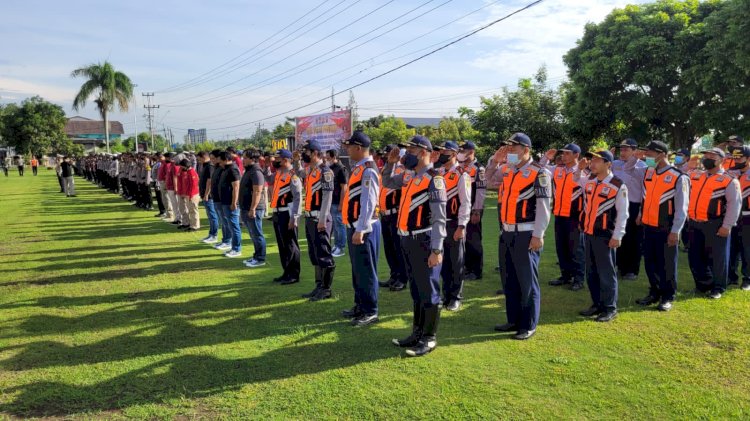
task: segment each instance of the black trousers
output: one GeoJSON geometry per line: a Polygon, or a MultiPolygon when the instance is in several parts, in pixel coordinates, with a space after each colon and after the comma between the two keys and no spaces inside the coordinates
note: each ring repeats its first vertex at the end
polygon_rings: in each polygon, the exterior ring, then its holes
{"type": "Polygon", "coordinates": [[[18,166],[18,170],[19,176],[23,176],[24,174],[24,166],[18,166]]]}
{"type": "Polygon", "coordinates": [[[465,256],[465,274],[474,274],[478,279],[482,277],[483,269],[482,221],[483,210],[479,210],[480,216],[480,221],[475,224],[469,222],[466,227],[465,256]]]}
{"type": "Polygon", "coordinates": [[[398,232],[397,223],[398,217],[395,213],[394,215],[382,216],[381,221],[383,242],[383,246],[387,262],[390,269],[390,280],[398,281],[404,284],[408,284],[408,277],[406,271],[406,266],[398,232]]]}
{"type": "Polygon", "coordinates": [[[164,213],[165,212],[165,208],[162,199],[161,191],[158,189],[157,185],[154,185],[154,195],[156,199],[157,205],[160,213],[164,213]]]}
{"type": "Polygon", "coordinates": [[[60,191],[61,193],[64,192],[64,182],[62,176],[58,174],[57,176],[60,187],[60,191]]]}
{"type": "Polygon", "coordinates": [[[739,283],[739,278],[737,270],[741,268],[741,273],[743,282],[750,282],[750,221],[743,221],[746,217],[740,216],[740,221],[733,228],[731,233],[729,265],[728,279],[730,283],[739,283]]]}
{"type": "Polygon", "coordinates": [[[601,237],[585,234],[586,269],[588,286],[592,300],[593,305],[598,307],[601,311],[616,311],[618,295],[618,284],[617,275],[615,267],[616,255],[616,250],[609,247],[610,238],[601,237]]]}
{"type": "Polygon", "coordinates": [[[574,282],[578,282],[582,283],[584,280],[584,258],[582,234],[579,228],[579,222],[577,217],[568,217],[556,216],[554,225],[555,235],[556,251],[562,278],[574,282]]]}
{"type": "Polygon", "coordinates": [[[720,218],[706,222],[700,222],[690,221],[691,227],[691,236],[688,254],[689,265],[698,291],[703,292],[713,291],[722,293],[726,290],[728,281],[727,276],[730,238],[718,237],[717,232],[724,220],[720,218]]]}
{"type": "Polygon", "coordinates": [[[38,172],[38,167],[36,166],[32,166],[32,171],[34,176],[36,176],[38,172]]]}
{"type": "Polygon", "coordinates": [[[443,296],[445,304],[455,300],[462,300],[465,247],[466,243],[465,237],[457,241],[453,239],[458,225],[456,221],[449,221],[446,226],[447,236],[443,243],[444,247],[441,274],[443,282],[443,296]]]}
{"type": "MultiPolygon", "coordinates": [[[[401,245],[403,249],[410,283],[410,290],[413,301],[420,304],[425,307],[437,306],[440,302],[440,282],[441,264],[431,268],[427,265],[429,257],[432,252],[431,243],[431,236],[427,233],[410,236],[400,236],[401,245]]],[[[445,264],[445,255],[442,263],[445,264]]]]}
{"type": "Polygon", "coordinates": [[[298,231],[296,227],[289,229],[289,223],[291,216],[288,211],[281,211],[279,212],[274,212],[272,217],[274,229],[278,245],[281,265],[284,269],[282,277],[285,279],[299,279],[300,275],[300,251],[298,243],[298,231]]]}
{"type": "Polygon", "coordinates": [[[644,226],[644,265],[649,281],[650,286],[649,295],[659,298],[663,301],[674,301],[677,287],[677,245],[670,247],[667,243],[669,231],[649,226],[644,226]]]}
{"type": "Polygon", "coordinates": [[[318,218],[308,217],[305,220],[305,225],[306,237],[308,245],[308,254],[312,265],[326,268],[335,267],[335,263],[331,254],[332,249],[331,244],[330,232],[327,230],[321,231],[317,230],[318,218]]]}
{"type": "Polygon", "coordinates": [[[622,240],[621,246],[617,252],[617,267],[621,275],[632,274],[638,275],[640,268],[642,249],[643,231],[642,226],[637,225],[636,222],[640,209],[642,203],[629,202],[629,215],[626,227],[626,233],[622,240]]]}

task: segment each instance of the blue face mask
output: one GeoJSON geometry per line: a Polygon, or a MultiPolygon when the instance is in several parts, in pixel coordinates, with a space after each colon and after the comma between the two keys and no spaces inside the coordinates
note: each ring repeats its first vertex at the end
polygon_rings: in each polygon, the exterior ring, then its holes
{"type": "Polygon", "coordinates": [[[511,165],[514,165],[518,163],[520,159],[519,158],[518,154],[507,154],[506,159],[507,163],[511,165]]]}
{"type": "Polygon", "coordinates": [[[419,162],[419,159],[417,155],[409,153],[407,153],[404,157],[403,165],[407,170],[411,170],[415,169],[419,162]]]}
{"type": "Polygon", "coordinates": [[[681,156],[675,156],[674,161],[675,164],[678,165],[682,165],[684,162],[684,157],[680,155],[681,156]]]}
{"type": "Polygon", "coordinates": [[[653,168],[656,167],[656,162],[655,158],[651,157],[645,157],[644,159],[645,163],[649,168],[653,168]]]}

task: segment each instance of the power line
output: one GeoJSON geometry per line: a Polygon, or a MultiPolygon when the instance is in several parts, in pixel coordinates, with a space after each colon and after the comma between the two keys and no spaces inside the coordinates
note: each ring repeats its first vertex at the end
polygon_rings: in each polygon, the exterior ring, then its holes
{"type": "MultiPolygon", "coordinates": [[[[372,82],[421,60],[447,48],[486,29],[510,18],[543,2],[545,0],[536,0],[514,11],[484,25],[458,38],[409,61],[354,85],[335,93],[335,95],[348,91],[372,82]]],[[[286,111],[260,119],[235,125],[213,129],[214,130],[229,129],[237,127],[241,127],[284,115],[310,106],[328,100],[331,96],[327,96],[320,99],[286,111]]]]}
{"type": "MultiPolygon", "coordinates": [[[[153,122],[154,116],[151,111],[157,109],[161,106],[157,105],[152,105],[151,101],[154,96],[153,92],[150,93],[142,93],[142,96],[146,97],[147,104],[144,105],[144,108],[146,108],[148,113],[147,115],[149,131],[151,136],[151,147],[154,151],[154,131],[153,122]]],[[[137,141],[137,135],[136,137],[136,143],[137,141]]]]}

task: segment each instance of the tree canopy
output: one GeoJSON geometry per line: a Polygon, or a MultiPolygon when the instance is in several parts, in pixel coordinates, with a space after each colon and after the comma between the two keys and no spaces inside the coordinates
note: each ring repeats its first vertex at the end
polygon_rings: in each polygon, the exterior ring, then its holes
{"type": "Polygon", "coordinates": [[[64,154],[68,154],[78,151],[64,132],[66,118],[62,107],[47,101],[37,95],[23,101],[20,105],[14,104],[8,104],[0,108],[0,134],[4,143],[15,148],[18,154],[26,154],[41,155],[52,152],[64,154]]]}

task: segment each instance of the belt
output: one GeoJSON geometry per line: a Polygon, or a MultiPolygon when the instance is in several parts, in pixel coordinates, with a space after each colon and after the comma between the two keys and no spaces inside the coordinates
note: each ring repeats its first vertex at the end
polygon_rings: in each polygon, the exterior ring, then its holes
{"type": "Polygon", "coordinates": [[[289,211],[289,207],[282,207],[280,208],[273,208],[273,213],[284,212],[285,212],[289,211]]]}
{"type": "Polygon", "coordinates": [[[305,217],[310,218],[316,218],[319,216],[320,212],[321,211],[305,211],[304,214],[305,217]]]}
{"type": "Polygon", "coordinates": [[[750,211],[742,211],[742,216],[750,216],[750,211]]]}
{"type": "Polygon", "coordinates": [[[503,229],[504,231],[515,232],[520,232],[533,231],[534,229],[534,223],[530,223],[512,224],[503,223],[503,229]]]}
{"type": "MultiPolygon", "coordinates": [[[[357,224],[358,220],[351,223],[345,224],[347,228],[351,228],[354,229],[356,224],[357,224]]],[[[378,221],[378,218],[372,218],[371,221],[378,221]]]]}
{"type": "Polygon", "coordinates": [[[425,234],[432,231],[432,227],[428,227],[430,228],[421,229],[419,230],[407,231],[399,229],[398,231],[398,235],[406,237],[407,236],[414,236],[422,234],[425,234]]]}
{"type": "Polygon", "coordinates": [[[393,215],[397,213],[397,209],[396,208],[380,212],[382,216],[388,216],[393,215]]]}

